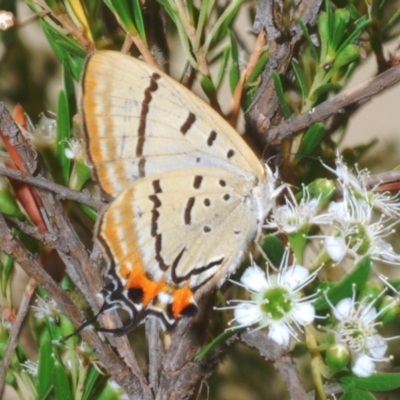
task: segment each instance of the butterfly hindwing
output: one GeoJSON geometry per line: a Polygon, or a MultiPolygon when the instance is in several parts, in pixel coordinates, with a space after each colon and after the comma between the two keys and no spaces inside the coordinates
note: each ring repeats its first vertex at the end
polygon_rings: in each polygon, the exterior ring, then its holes
{"type": "Polygon", "coordinates": [[[206,290],[219,284],[228,272],[232,272],[240,262],[248,243],[260,228],[260,223],[252,211],[254,205],[248,204],[244,208],[243,203],[252,201],[247,195],[251,189],[246,181],[233,174],[217,168],[198,168],[194,170],[190,169],[174,171],[141,179],[133,183],[112,202],[100,220],[98,230],[100,240],[107,248],[118,276],[124,277],[126,290],[135,288],[143,293],[143,304],[147,306],[158,300],[158,296],[186,286],[190,291],[186,292],[188,305],[194,292],[196,297],[206,290]]]}

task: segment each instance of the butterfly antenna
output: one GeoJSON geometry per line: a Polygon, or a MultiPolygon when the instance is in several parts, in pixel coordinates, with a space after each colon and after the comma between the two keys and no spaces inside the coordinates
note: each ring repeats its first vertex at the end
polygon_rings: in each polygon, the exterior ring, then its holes
{"type": "Polygon", "coordinates": [[[97,314],[95,314],[92,318],[88,319],[84,322],[72,333],[68,335],[63,337],[60,339],[60,343],[63,343],[72,337],[79,334],[79,333],[87,327],[94,324],[98,318],[100,314],[101,314],[109,308],[109,304],[105,302],[100,309],[97,314]]]}

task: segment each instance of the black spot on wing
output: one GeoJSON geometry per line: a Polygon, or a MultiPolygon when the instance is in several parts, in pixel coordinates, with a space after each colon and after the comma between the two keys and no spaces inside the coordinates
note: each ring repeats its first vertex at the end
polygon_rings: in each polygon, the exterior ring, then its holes
{"type": "Polygon", "coordinates": [[[212,146],[217,137],[217,133],[213,130],[212,130],[209,135],[208,139],[207,140],[207,144],[208,146],[212,146]]]}
{"type": "Polygon", "coordinates": [[[233,149],[230,149],[227,153],[227,158],[229,159],[233,157],[235,153],[233,149]]]}
{"type": "Polygon", "coordinates": [[[195,202],[195,198],[194,197],[190,197],[186,205],[184,213],[184,221],[185,225],[190,225],[191,223],[191,212],[195,202]]]}
{"type": "Polygon", "coordinates": [[[195,189],[199,189],[201,185],[203,178],[202,176],[196,175],[194,179],[193,186],[195,189]]]}
{"type": "Polygon", "coordinates": [[[138,166],[139,177],[141,178],[145,176],[145,170],[146,158],[143,156],[142,156],[139,161],[138,166]]]}
{"type": "Polygon", "coordinates": [[[193,303],[188,305],[181,311],[180,316],[188,317],[192,317],[195,316],[198,311],[198,307],[194,304],[193,303]]]}
{"type": "Polygon", "coordinates": [[[140,304],[143,302],[143,289],[138,287],[132,287],[134,288],[129,288],[127,292],[128,297],[133,303],[140,304]]]}
{"type": "Polygon", "coordinates": [[[189,130],[196,120],[196,115],[191,112],[190,112],[186,120],[182,126],[181,126],[180,130],[183,135],[187,135],[186,134],[189,130]]]}
{"type": "Polygon", "coordinates": [[[162,193],[162,189],[161,186],[160,181],[159,179],[152,181],[153,188],[155,193],[162,193]]]}

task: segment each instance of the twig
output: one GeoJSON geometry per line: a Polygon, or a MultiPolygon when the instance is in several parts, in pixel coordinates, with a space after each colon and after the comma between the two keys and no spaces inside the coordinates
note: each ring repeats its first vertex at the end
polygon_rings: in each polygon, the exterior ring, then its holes
{"type": "Polygon", "coordinates": [[[286,349],[269,339],[263,332],[258,330],[259,331],[245,332],[240,335],[241,339],[250,347],[255,347],[260,353],[263,356],[268,360],[272,361],[283,379],[290,394],[290,399],[302,400],[306,400],[307,396],[302,384],[298,376],[298,371],[291,355],[287,351],[286,349]]]}
{"type": "Polygon", "coordinates": [[[165,354],[164,348],[162,343],[160,339],[160,330],[159,321],[152,319],[148,319],[145,324],[146,332],[146,336],[148,341],[149,357],[149,374],[148,372],[149,380],[149,384],[152,389],[156,389],[159,385],[159,379],[160,371],[162,360],[165,354]]]}
{"type": "Polygon", "coordinates": [[[394,182],[400,182],[400,171],[396,170],[397,171],[388,171],[383,173],[372,175],[367,178],[367,183],[369,187],[376,187],[376,186],[394,182]]]}
{"type": "Polygon", "coordinates": [[[28,183],[36,187],[45,189],[58,194],[61,199],[67,199],[74,200],[81,203],[85,204],[91,207],[97,211],[101,211],[106,204],[87,193],[83,192],[78,192],[61,185],[55,183],[47,179],[42,176],[35,176],[23,173],[23,172],[7,167],[3,165],[0,165],[0,175],[4,175],[23,182],[28,183]]]}
{"type": "Polygon", "coordinates": [[[6,375],[12,355],[17,345],[17,340],[22,327],[24,321],[29,309],[29,305],[33,294],[36,288],[37,282],[31,277],[25,289],[18,312],[16,319],[12,326],[12,330],[10,336],[2,361],[0,371],[0,396],[1,398],[4,388],[5,379],[6,375]]]}
{"type": "Polygon", "coordinates": [[[280,142],[284,139],[289,137],[295,133],[304,129],[310,126],[314,123],[325,119],[336,113],[342,113],[346,107],[359,102],[364,102],[373,96],[392,86],[396,83],[400,81],[400,66],[396,66],[391,68],[383,73],[353,89],[348,90],[317,106],[308,112],[291,118],[277,126],[275,126],[268,130],[268,141],[275,143],[280,142]]]}

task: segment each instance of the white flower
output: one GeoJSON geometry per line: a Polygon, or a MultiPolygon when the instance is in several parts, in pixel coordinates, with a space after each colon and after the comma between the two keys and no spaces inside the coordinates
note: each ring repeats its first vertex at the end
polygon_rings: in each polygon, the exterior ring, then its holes
{"type": "Polygon", "coordinates": [[[14,26],[14,17],[12,13],[8,11],[2,10],[0,12],[0,30],[3,31],[7,30],[8,29],[13,26],[14,26]]]}
{"type": "Polygon", "coordinates": [[[27,117],[28,130],[24,130],[24,134],[28,137],[37,148],[45,148],[50,146],[55,146],[57,129],[56,119],[47,117],[43,114],[42,114],[36,126],[34,126],[30,119],[27,117]]]}
{"type": "Polygon", "coordinates": [[[37,306],[31,306],[31,307],[34,311],[35,317],[38,319],[43,319],[47,316],[51,321],[54,321],[56,316],[59,312],[59,311],[54,300],[52,299],[48,300],[44,299],[43,298],[38,296],[36,300],[37,304],[37,306]]]}
{"type": "Polygon", "coordinates": [[[299,204],[290,188],[288,188],[290,199],[285,196],[285,203],[284,205],[273,208],[270,222],[265,225],[265,228],[272,229],[277,229],[281,232],[289,234],[298,232],[308,228],[313,224],[319,221],[314,220],[319,210],[320,204],[320,199],[312,198],[307,188],[303,188],[303,196],[299,204]]]}
{"type": "Polygon", "coordinates": [[[311,236],[308,238],[318,238],[323,239],[325,250],[334,262],[338,263],[348,254],[357,261],[362,258],[368,255],[374,260],[396,265],[400,265],[400,255],[394,252],[392,246],[387,242],[386,238],[394,232],[394,226],[398,221],[391,222],[391,218],[382,215],[377,222],[373,222],[373,206],[362,199],[356,197],[353,193],[348,192],[345,201],[337,202],[331,202],[327,214],[331,217],[326,217],[326,220],[331,220],[328,232],[323,235],[311,236]]]}
{"type": "Polygon", "coordinates": [[[28,360],[23,363],[21,363],[21,367],[28,373],[32,376],[37,377],[38,373],[38,364],[39,363],[28,360]]]}
{"type": "Polygon", "coordinates": [[[377,320],[379,316],[384,310],[384,308],[379,314],[374,307],[374,304],[380,296],[373,301],[368,303],[366,298],[359,302],[355,302],[355,296],[352,298],[345,298],[338,302],[334,307],[327,297],[329,304],[337,321],[333,328],[327,330],[333,333],[335,338],[335,343],[340,343],[344,345],[349,349],[351,356],[351,369],[354,374],[361,377],[367,377],[375,372],[375,364],[379,361],[389,361],[389,358],[384,358],[387,348],[387,340],[377,333],[376,327],[381,324],[377,320]]]}
{"type": "Polygon", "coordinates": [[[69,140],[66,140],[68,147],[65,148],[65,156],[69,159],[76,159],[80,157],[82,157],[83,151],[82,144],[82,140],[78,140],[78,139],[73,138],[69,140]]]}
{"type": "Polygon", "coordinates": [[[393,196],[388,192],[379,192],[379,183],[371,189],[368,184],[368,180],[370,173],[367,169],[359,170],[357,165],[354,166],[356,174],[349,171],[342,158],[338,153],[336,160],[336,169],[334,170],[324,164],[325,168],[326,168],[337,176],[344,192],[344,199],[350,193],[367,202],[373,209],[377,210],[387,216],[398,219],[400,216],[400,195],[399,193],[393,196]]]}
{"type": "Polygon", "coordinates": [[[281,345],[288,346],[291,337],[298,339],[297,334],[292,324],[301,332],[301,327],[312,323],[315,316],[315,311],[310,298],[302,297],[302,289],[316,277],[317,271],[312,274],[304,267],[296,264],[288,265],[289,253],[286,249],[278,272],[273,274],[265,273],[259,266],[254,265],[247,268],[241,278],[241,283],[251,294],[251,300],[247,301],[237,300],[238,305],[224,308],[223,309],[234,309],[234,318],[230,323],[235,322],[239,324],[233,328],[248,327],[255,324],[259,325],[258,329],[269,327],[268,335],[272,340],[281,345]]]}

